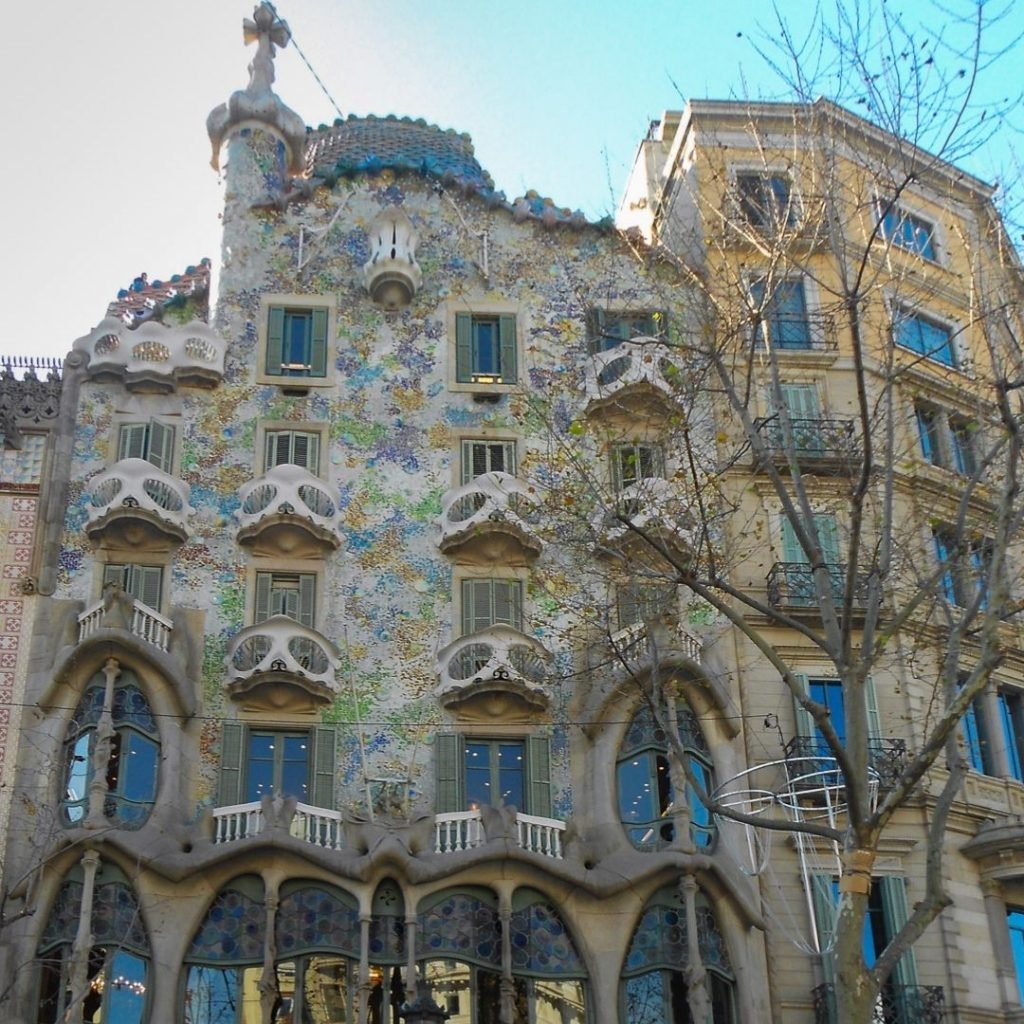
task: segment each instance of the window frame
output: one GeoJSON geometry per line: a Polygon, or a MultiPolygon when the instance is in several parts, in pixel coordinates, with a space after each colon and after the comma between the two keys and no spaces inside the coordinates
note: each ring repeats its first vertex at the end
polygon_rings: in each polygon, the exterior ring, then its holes
{"type": "Polygon", "coordinates": [[[897,200],[890,201],[880,196],[874,201],[879,236],[892,247],[938,265],[943,264],[939,254],[943,251],[938,222],[897,200]],[[923,242],[919,240],[919,229],[927,229],[923,242]],[[906,230],[907,224],[912,228],[909,236],[906,230]]]}
{"type": "Polygon", "coordinates": [[[455,392],[502,394],[516,390],[525,378],[523,339],[527,331],[526,317],[517,304],[509,302],[489,301],[478,307],[465,305],[458,308],[449,306],[447,318],[449,365],[448,376],[448,389],[455,392]],[[498,328],[498,341],[499,364],[497,373],[474,374],[472,367],[473,337],[466,334],[467,326],[471,333],[474,319],[497,322],[498,328]],[[511,372],[501,365],[502,353],[515,361],[511,372]],[[470,366],[465,365],[468,344],[470,366]]]}
{"type": "Polygon", "coordinates": [[[248,793],[250,777],[249,757],[251,733],[258,734],[279,733],[283,735],[308,735],[307,774],[308,799],[301,801],[312,806],[335,809],[338,754],[338,729],[330,725],[287,725],[277,722],[269,724],[254,720],[245,722],[229,721],[223,723],[221,736],[217,794],[219,807],[234,806],[248,802],[241,798],[248,793]]]}
{"type": "Polygon", "coordinates": [[[526,581],[522,575],[515,574],[486,576],[466,575],[457,575],[453,581],[455,593],[458,599],[458,607],[454,609],[459,637],[471,636],[495,626],[507,625],[521,633],[526,633],[527,619],[525,606],[526,598],[526,581]],[[476,625],[478,617],[470,604],[475,606],[476,598],[474,594],[471,602],[467,598],[467,592],[482,584],[488,584],[491,591],[490,604],[493,611],[495,603],[494,585],[499,584],[514,587],[518,590],[518,596],[513,596],[512,603],[513,609],[518,602],[518,614],[510,617],[518,620],[518,624],[501,622],[492,620],[486,625],[476,625]],[[467,628],[471,623],[475,628],[467,628]]]}
{"type": "Polygon", "coordinates": [[[731,186],[737,216],[745,225],[758,230],[791,230],[798,229],[803,219],[803,211],[793,175],[787,168],[757,167],[738,167],[733,169],[731,175],[731,186]],[[784,183],[786,192],[785,199],[781,201],[773,182],[784,183]],[[756,182],[760,187],[760,195],[755,195],[753,190],[747,188],[747,183],[756,182]]]}
{"type": "MultiPolygon", "coordinates": [[[[258,625],[277,615],[284,615],[297,623],[310,629],[316,629],[317,615],[320,603],[320,573],[297,571],[292,568],[278,568],[270,566],[257,566],[253,574],[251,589],[251,602],[249,618],[251,625],[258,625]],[[294,592],[298,594],[298,615],[275,611],[271,608],[264,615],[264,595],[260,592],[265,586],[270,588],[265,596],[266,602],[273,602],[275,579],[280,583],[290,582],[293,578],[295,582],[294,592]],[[307,611],[304,602],[311,602],[307,611]]],[[[279,590],[293,590],[290,586],[279,590]]]]}
{"type": "Polygon", "coordinates": [[[668,320],[666,311],[658,307],[629,307],[613,306],[591,306],[586,313],[588,352],[591,356],[614,349],[623,343],[641,337],[668,340],[668,320]],[[642,325],[650,330],[638,329],[642,325]]]}
{"type": "Polygon", "coordinates": [[[912,353],[917,359],[963,373],[968,358],[962,348],[957,327],[949,320],[939,315],[896,303],[892,311],[891,338],[895,347],[905,352],[912,353]],[[900,340],[903,326],[909,323],[917,324],[945,333],[946,340],[942,351],[948,354],[948,359],[940,358],[935,348],[925,350],[922,334],[920,348],[900,340]]]}
{"type": "Polygon", "coordinates": [[[321,468],[325,451],[325,431],[322,426],[317,425],[275,421],[260,425],[257,432],[257,470],[261,476],[280,465],[295,465],[307,470],[311,475],[322,478],[321,468]],[[292,460],[280,461],[269,464],[268,457],[272,441],[286,436],[290,437],[291,441],[290,447],[293,453],[296,438],[305,437],[310,447],[315,447],[317,463],[313,466],[292,460]]]}
{"type": "MultiPolygon", "coordinates": [[[[938,582],[940,590],[939,595],[950,605],[957,608],[966,608],[974,601],[980,581],[987,575],[993,552],[993,541],[985,535],[970,536],[965,548],[953,530],[941,523],[934,523],[931,528],[932,550],[938,566],[947,566],[938,582]]],[[[987,594],[982,593],[980,609],[987,607],[987,594]]]]}
{"type": "Polygon", "coordinates": [[[161,563],[148,563],[111,561],[102,563],[101,595],[112,582],[131,597],[157,613],[163,614],[166,584],[165,573],[166,565],[161,563]],[[155,589],[157,600],[155,604],[145,600],[145,596],[152,596],[155,589]],[[117,571],[121,572],[123,578],[120,582],[112,578],[117,571]],[[155,571],[156,575],[155,583],[150,573],[155,571]]]}
{"type": "Polygon", "coordinates": [[[970,417],[927,400],[917,399],[913,406],[918,445],[918,455],[928,464],[958,475],[970,478],[976,474],[979,467],[976,437],[978,428],[976,421],[970,417]]]}
{"type": "Polygon", "coordinates": [[[115,424],[116,436],[115,443],[117,455],[116,462],[131,458],[139,458],[149,463],[159,470],[169,475],[175,475],[177,448],[177,427],[155,416],[146,420],[121,419],[115,424]],[[141,444],[134,445],[130,438],[131,432],[141,432],[141,444]],[[133,455],[131,448],[136,446],[139,450],[133,455]]]}
{"type": "Polygon", "coordinates": [[[752,309],[760,311],[754,328],[756,345],[783,353],[821,352],[827,349],[820,316],[815,319],[818,308],[817,293],[807,275],[787,274],[772,282],[772,291],[768,292],[769,280],[763,276],[751,275],[747,281],[747,292],[752,309]],[[784,292],[800,296],[802,310],[788,310],[777,301],[784,292]],[[772,332],[766,338],[766,327],[772,332]],[[794,337],[798,330],[801,336],[794,337]]]}
{"type": "Polygon", "coordinates": [[[293,389],[305,389],[311,387],[329,387],[334,385],[331,371],[336,335],[336,308],[333,298],[317,295],[281,294],[267,294],[262,297],[258,325],[258,340],[256,377],[257,383],[270,384],[293,389]],[[310,373],[282,372],[276,361],[271,358],[270,348],[273,332],[271,321],[279,312],[284,316],[291,314],[308,314],[310,318],[310,373]],[[318,340],[322,325],[323,339],[318,340]],[[315,350],[319,346],[323,351],[318,354],[315,350]]]}
{"type": "Polygon", "coordinates": [[[486,472],[504,472],[514,476],[518,476],[519,460],[519,446],[517,438],[506,436],[475,436],[460,436],[459,442],[456,486],[464,486],[486,472]],[[489,466],[492,454],[489,449],[494,448],[504,448],[504,459],[506,466],[505,470],[486,469],[479,473],[472,471],[476,460],[472,450],[475,445],[487,446],[486,460],[489,466]]]}

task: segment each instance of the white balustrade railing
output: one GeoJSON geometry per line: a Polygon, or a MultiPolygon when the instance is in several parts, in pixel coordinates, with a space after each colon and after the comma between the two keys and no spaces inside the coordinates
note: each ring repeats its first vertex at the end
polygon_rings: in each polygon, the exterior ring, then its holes
{"type": "Polygon", "coordinates": [[[521,813],[516,814],[517,841],[520,848],[556,859],[563,859],[562,842],[562,835],[567,827],[564,821],[521,813]]]}
{"type": "Polygon", "coordinates": [[[443,496],[439,541],[443,545],[452,538],[486,527],[513,529],[530,548],[539,554],[542,544],[528,521],[528,510],[536,506],[537,496],[521,481],[511,474],[500,472],[488,472],[480,475],[460,487],[450,490],[443,496]]]}
{"type": "Polygon", "coordinates": [[[662,477],[647,477],[625,487],[616,493],[609,507],[599,512],[593,522],[595,532],[607,542],[615,541],[637,530],[659,529],[670,533],[689,543],[693,518],[690,506],[683,491],[662,477]]]}
{"type": "Polygon", "coordinates": [[[100,519],[115,509],[127,507],[141,509],[184,530],[188,515],[194,511],[189,504],[190,490],[188,485],[161,470],[146,460],[137,458],[122,459],[92,480],[88,515],[90,524],[100,519]]]}
{"type": "Polygon", "coordinates": [[[74,341],[73,350],[89,354],[88,375],[92,378],[115,377],[124,379],[129,386],[136,378],[165,379],[169,388],[177,381],[210,385],[222,380],[227,346],[223,338],[207,324],[197,321],[178,326],[167,326],[155,321],[148,321],[132,329],[116,317],[107,317],[87,335],[74,341]]]}
{"type": "MultiPolygon", "coordinates": [[[[476,848],[486,841],[483,828],[481,811],[449,812],[435,815],[435,853],[459,852],[476,848]]],[[[516,812],[516,844],[522,849],[556,859],[563,859],[562,835],[566,828],[566,823],[553,819],[516,812]]]]}
{"type": "Polygon", "coordinates": [[[445,853],[473,849],[484,842],[484,836],[481,812],[477,811],[449,812],[435,815],[435,853],[445,853]]]}
{"type": "Polygon", "coordinates": [[[675,383],[682,374],[681,353],[657,339],[640,337],[629,341],[624,341],[610,349],[593,354],[587,366],[585,387],[588,400],[597,401],[608,398],[627,388],[643,384],[650,386],[674,400],[679,396],[679,390],[675,383]]]}
{"type": "Polygon", "coordinates": [[[213,809],[214,829],[214,843],[225,843],[256,835],[263,831],[264,819],[260,802],[249,803],[220,807],[213,809]]]}
{"type": "Polygon", "coordinates": [[[339,512],[336,504],[323,481],[304,468],[293,464],[281,464],[270,469],[261,477],[244,485],[239,491],[240,507],[237,516],[242,529],[253,526],[269,515],[287,515],[306,520],[330,533],[340,544],[339,512]]]}
{"type": "MultiPolygon", "coordinates": [[[[168,650],[174,623],[139,600],[133,600],[129,629],[132,634],[164,651],[168,650]]],[[[105,603],[102,599],[78,615],[78,641],[82,642],[102,627],[106,612],[105,603]]]]}
{"type": "MultiPolygon", "coordinates": [[[[297,802],[288,830],[290,835],[307,843],[324,849],[339,850],[344,848],[343,819],[341,812],[297,802]]],[[[266,830],[267,824],[260,801],[214,808],[214,843],[225,843],[258,835],[266,830]]]]}

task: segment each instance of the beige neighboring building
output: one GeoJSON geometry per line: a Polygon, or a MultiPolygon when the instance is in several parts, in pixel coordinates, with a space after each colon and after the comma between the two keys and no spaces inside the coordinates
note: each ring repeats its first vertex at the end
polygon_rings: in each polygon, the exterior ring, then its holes
{"type": "MultiPolygon", "coordinates": [[[[995,380],[1019,374],[1022,304],[1021,269],[993,206],[993,190],[979,180],[823,100],[809,106],[693,101],[682,111],[668,112],[641,145],[617,222],[696,269],[733,399],[719,388],[719,494],[731,511],[721,524],[719,552],[731,583],[770,612],[737,601],[746,628],[732,630],[727,671],[741,708],[748,784],[773,778],[767,764],[784,759],[790,775],[815,769],[826,743],[752,639],[766,642],[814,700],[825,706],[841,740],[849,725],[809,560],[783,508],[782,494],[807,497],[836,595],[842,595],[853,491],[862,467],[864,430],[872,436],[875,467],[869,489],[860,578],[880,564],[870,545],[889,538],[893,557],[881,585],[881,613],[869,620],[862,578],[853,587],[851,636],[860,643],[866,622],[888,633],[897,614],[908,615],[873,662],[865,693],[867,732],[883,800],[888,781],[920,746],[942,707],[940,666],[955,637],[963,644],[957,668],[965,680],[986,649],[965,611],[988,580],[1006,476],[995,380]],[[843,297],[857,294],[859,341],[843,297]],[[866,416],[858,402],[857,380],[864,381],[866,416]]],[[[987,1022],[1024,1019],[1024,878],[1020,821],[1024,786],[1024,650],[1014,596],[1020,595],[1020,544],[1014,535],[1007,553],[1010,599],[998,631],[999,665],[959,729],[961,754],[971,766],[942,837],[945,887],[954,902],[900,961],[876,1011],[878,1020],[987,1022]]],[[[787,931],[814,949],[811,909],[822,937],[830,933],[834,883],[822,848],[776,841],[760,893],[776,923],[766,936],[773,1021],[830,1020],[830,970],[787,938],[787,931]]],[[[923,894],[926,832],[946,771],[943,758],[884,830],[874,868],[865,951],[880,951],[923,894]]],[[[707,352],[709,335],[693,347],[707,352]]]]}

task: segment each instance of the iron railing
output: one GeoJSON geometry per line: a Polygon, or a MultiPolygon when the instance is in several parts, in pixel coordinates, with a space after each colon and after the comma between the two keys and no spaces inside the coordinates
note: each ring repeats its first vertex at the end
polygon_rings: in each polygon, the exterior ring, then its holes
{"type": "MultiPolygon", "coordinates": [[[[944,992],[940,986],[911,986],[887,984],[877,998],[871,1018],[864,1024],[942,1024],[944,1017],[944,992]]],[[[837,1018],[835,986],[828,984],[821,984],[812,991],[814,1002],[815,1024],[834,1024],[837,1018]]]]}
{"type": "Polygon", "coordinates": [[[855,452],[853,420],[834,418],[789,418],[791,444],[787,442],[782,420],[776,415],[755,421],[755,429],[760,435],[768,454],[774,459],[785,458],[791,449],[801,465],[848,461],[855,452]]]}
{"type": "MultiPolygon", "coordinates": [[[[907,760],[907,749],[905,739],[888,738],[872,738],[868,740],[868,752],[870,765],[877,774],[880,788],[885,789],[891,788],[904,770],[907,760]]],[[[807,774],[810,766],[816,758],[822,759],[823,765],[827,759],[829,768],[833,762],[833,754],[824,738],[817,736],[807,737],[802,736],[791,739],[786,745],[784,751],[787,761],[799,761],[801,773],[807,774]]]]}

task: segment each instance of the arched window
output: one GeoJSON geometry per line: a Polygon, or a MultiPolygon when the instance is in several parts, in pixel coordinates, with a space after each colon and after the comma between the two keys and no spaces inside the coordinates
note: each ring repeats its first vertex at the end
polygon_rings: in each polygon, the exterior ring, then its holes
{"type": "MultiPolygon", "coordinates": [[[[131,672],[120,671],[114,688],[111,712],[114,735],[106,768],[104,814],[109,819],[129,828],[140,828],[148,818],[156,793],[160,745],[156,722],[146,698],[131,672]]],[[[106,685],[103,674],[99,674],[89,684],[71,720],[64,744],[64,792],[63,805],[66,822],[79,825],[88,813],[89,790],[94,770],[97,727],[103,714],[106,685]]]]}
{"type": "Polygon", "coordinates": [[[37,1021],[42,1024],[64,1021],[66,1013],[71,1010],[71,1019],[92,1024],[143,1024],[147,1002],[149,945],[135,894],[125,878],[112,864],[105,863],[100,866],[94,889],[91,927],[93,943],[88,954],[85,994],[72,992],[72,953],[81,915],[84,885],[81,868],[73,870],[60,889],[38,949],[41,970],[37,1021]]]}
{"type": "MultiPolygon", "coordinates": [[[[275,963],[276,989],[271,1019],[282,1024],[301,1021],[313,1024],[349,1024],[356,1020],[360,935],[360,920],[357,899],[340,889],[318,882],[293,881],[282,886],[275,922],[275,941],[278,957],[275,963]]],[[[238,878],[215,898],[187,953],[184,1024],[245,1024],[262,1019],[261,996],[257,984],[263,972],[266,920],[262,882],[255,877],[238,878]]]]}
{"type": "MultiPolygon", "coordinates": [[[[642,850],[658,849],[673,841],[676,829],[672,820],[675,799],[671,777],[667,736],[657,725],[649,706],[643,705],[630,722],[617,762],[617,779],[620,816],[632,844],[642,850]]],[[[707,745],[693,711],[681,699],[677,701],[677,719],[679,734],[685,748],[691,769],[707,791],[713,789],[712,765],[707,745]]],[[[691,822],[691,838],[697,847],[711,847],[714,837],[712,817],[691,786],[686,786],[691,822]]]]}
{"type": "MultiPolygon", "coordinates": [[[[635,930],[626,958],[621,989],[622,1019],[634,1024],[688,1024],[692,1023],[687,977],[690,959],[686,931],[685,907],[677,890],[669,886],[657,892],[648,904],[635,930]]],[[[702,894],[698,894],[696,909],[698,949],[705,972],[705,995],[711,1009],[710,1024],[736,1024],[735,987],[734,976],[726,945],[711,908],[702,894]]]]}
{"type": "MultiPolygon", "coordinates": [[[[496,898],[489,890],[473,888],[431,896],[419,909],[417,935],[417,957],[435,1000],[451,1014],[451,1019],[473,1024],[500,1024],[502,933],[496,898]]],[[[555,907],[539,892],[522,888],[515,893],[510,921],[510,936],[515,1019],[522,1024],[546,1024],[549,1020],[565,1024],[582,1024],[587,1019],[585,1003],[585,970],[570,936],[555,907]]]]}

